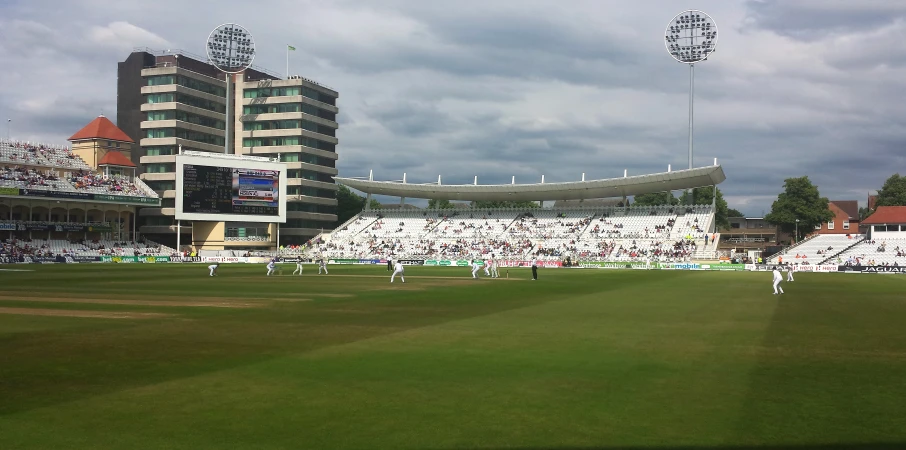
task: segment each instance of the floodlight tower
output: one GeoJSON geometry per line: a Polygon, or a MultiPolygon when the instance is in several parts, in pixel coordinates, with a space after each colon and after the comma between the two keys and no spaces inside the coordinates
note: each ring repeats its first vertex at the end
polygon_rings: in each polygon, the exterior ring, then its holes
{"type": "MultiPolygon", "coordinates": [[[[690,70],[689,99],[689,138],[688,159],[689,169],[693,169],[694,93],[694,67],[696,63],[706,61],[711,54],[716,51],[718,35],[717,25],[709,15],[700,10],[687,10],[675,16],[667,26],[665,32],[665,45],[669,54],[677,61],[688,65],[690,70]]],[[[689,195],[691,200],[691,191],[689,195]]]]}
{"type": "Polygon", "coordinates": [[[241,26],[232,23],[228,23],[219,26],[210,33],[206,48],[210,63],[225,73],[227,85],[226,93],[225,149],[224,153],[231,153],[230,125],[232,121],[231,117],[232,89],[232,79],[234,74],[242,72],[250,66],[255,56],[255,45],[251,34],[241,26]]]}

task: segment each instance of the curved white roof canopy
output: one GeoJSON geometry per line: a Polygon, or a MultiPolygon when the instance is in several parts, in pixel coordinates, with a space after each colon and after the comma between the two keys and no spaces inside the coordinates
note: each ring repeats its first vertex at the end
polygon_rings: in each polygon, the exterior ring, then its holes
{"type": "Polygon", "coordinates": [[[628,196],[716,185],[725,181],[726,177],[720,164],[706,167],[643,175],[598,180],[552,183],[484,185],[469,184],[465,185],[422,184],[404,183],[393,181],[376,181],[353,178],[334,177],[337,183],[369,194],[411,198],[471,201],[475,200],[518,201],[524,200],[537,201],[590,199],[628,196]]]}

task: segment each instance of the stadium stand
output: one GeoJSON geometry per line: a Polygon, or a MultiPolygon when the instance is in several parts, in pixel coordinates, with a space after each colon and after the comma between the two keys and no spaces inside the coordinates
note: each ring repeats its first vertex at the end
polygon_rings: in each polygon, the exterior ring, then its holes
{"type": "Polygon", "coordinates": [[[777,254],[773,255],[768,259],[768,263],[773,264],[783,263],[786,264],[818,264],[838,254],[848,248],[861,241],[865,237],[861,235],[823,234],[816,234],[803,241],[796,245],[792,246],[777,254]]]}
{"type": "Polygon", "coordinates": [[[839,265],[860,266],[892,266],[901,267],[906,266],[906,239],[894,239],[872,240],[865,239],[859,242],[846,250],[835,256],[828,258],[826,262],[839,265]]]}
{"type": "Polygon", "coordinates": [[[109,240],[96,240],[92,241],[80,240],[74,241],[62,240],[18,239],[5,239],[0,246],[0,256],[29,256],[52,257],[60,255],[97,256],[169,256],[176,253],[175,249],[160,245],[149,241],[143,242],[120,242],[109,240]]]}
{"type": "Polygon", "coordinates": [[[16,187],[25,189],[133,196],[157,198],[157,194],[140,180],[118,175],[109,176],[92,171],[91,167],[80,158],[72,153],[68,147],[13,141],[0,141],[0,187],[16,187]]]}
{"type": "Polygon", "coordinates": [[[610,261],[638,261],[642,260],[683,261],[693,258],[715,258],[717,241],[708,232],[715,217],[710,206],[678,207],[673,206],[628,208],[604,206],[594,208],[429,210],[390,209],[365,211],[348,221],[332,233],[319,236],[309,249],[285,249],[284,253],[333,258],[371,259],[392,256],[411,258],[454,258],[489,257],[514,259],[534,258],[552,260],[568,257],[610,261]],[[705,235],[711,238],[706,246],[705,235]]]}

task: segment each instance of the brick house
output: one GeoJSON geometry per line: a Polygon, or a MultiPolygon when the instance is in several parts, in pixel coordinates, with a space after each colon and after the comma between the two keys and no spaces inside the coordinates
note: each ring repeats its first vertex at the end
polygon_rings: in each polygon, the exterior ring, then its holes
{"type": "Polygon", "coordinates": [[[819,234],[859,234],[859,213],[858,202],[854,200],[846,201],[829,201],[828,208],[834,215],[834,219],[815,228],[815,232],[819,234]]]}

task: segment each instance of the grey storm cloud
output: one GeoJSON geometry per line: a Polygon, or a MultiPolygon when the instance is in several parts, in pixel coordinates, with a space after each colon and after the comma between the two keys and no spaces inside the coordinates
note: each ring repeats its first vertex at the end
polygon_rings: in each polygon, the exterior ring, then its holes
{"type": "MultiPolygon", "coordinates": [[[[548,182],[613,177],[687,166],[688,68],[666,55],[662,34],[667,23],[683,6],[667,0],[640,2],[573,0],[566,6],[553,0],[363,1],[275,0],[262,4],[225,0],[213,8],[208,2],[156,1],[154,11],[182,11],[178,16],[151,15],[147,2],[90,0],[11,0],[0,3],[0,56],[7,68],[0,77],[0,113],[12,118],[13,137],[59,143],[100,113],[115,117],[117,64],[135,47],[184,50],[200,55],[209,30],[224,22],[239,22],[254,34],[258,51],[256,64],[282,73],[287,43],[298,49],[290,54],[291,72],[327,84],[340,92],[338,168],[342,176],[367,176],[372,169],[377,179],[400,179],[405,172],[410,182],[471,183],[477,174],[480,183],[538,182],[543,174],[548,182]]],[[[906,163],[906,105],[898,100],[906,85],[906,5],[902,1],[860,0],[737,1],[707,0],[695,5],[713,16],[722,31],[717,53],[707,62],[696,66],[695,166],[720,161],[729,178],[720,186],[731,206],[753,215],[768,210],[787,177],[808,175],[828,198],[860,200],[906,163]]]]}

